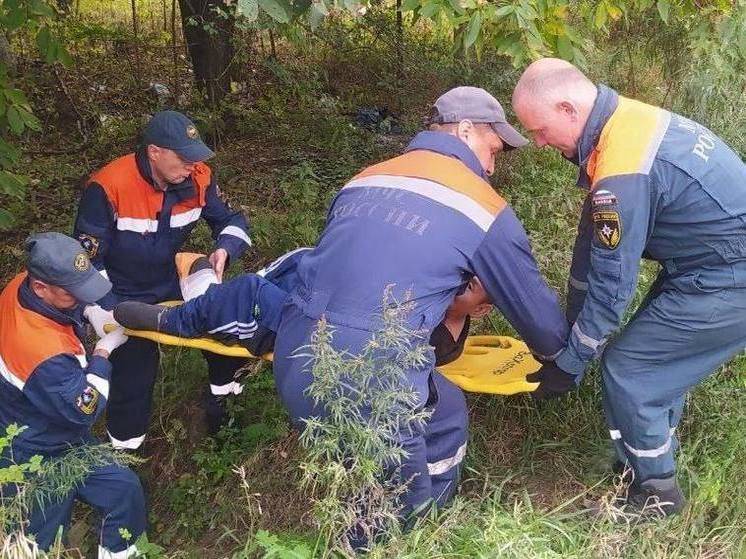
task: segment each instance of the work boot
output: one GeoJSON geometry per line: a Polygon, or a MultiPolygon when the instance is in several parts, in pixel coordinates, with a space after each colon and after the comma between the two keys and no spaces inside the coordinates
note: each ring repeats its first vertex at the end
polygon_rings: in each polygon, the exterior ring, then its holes
{"type": "Polygon", "coordinates": [[[652,478],[640,483],[634,483],[630,486],[626,506],[627,512],[637,512],[642,515],[657,518],[669,516],[680,513],[687,502],[674,476],[667,478],[652,478]]]}
{"type": "Polygon", "coordinates": [[[595,500],[587,500],[584,504],[589,515],[593,517],[611,520],[616,523],[626,524],[649,520],[657,519],[679,513],[685,505],[686,501],[674,477],[659,479],[651,479],[641,483],[633,482],[625,487],[617,487],[615,492],[611,492],[595,500]]]}

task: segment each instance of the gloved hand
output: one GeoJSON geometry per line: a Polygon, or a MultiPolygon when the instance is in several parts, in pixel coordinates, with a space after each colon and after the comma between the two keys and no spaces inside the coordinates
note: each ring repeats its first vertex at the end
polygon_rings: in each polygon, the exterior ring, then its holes
{"type": "Polygon", "coordinates": [[[83,315],[86,318],[93,328],[98,338],[103,338],[106,334],[104,327],[105,324],[118,324],[113,315],[113,311],[108,311],[97,305],[89,305],[84,308],[83,315]]]}
{"type": "Polygon", "coordinates": [[[94,348],[94,353],[99,352],[105,352],[104,357],[108,357],[115,349],[122,345],[128,340],[128,336],[124,334],[124,330],[121,326],[104,335],[96,344],[94,348]]]}
{"type": "Polygon", "coordinates": [[[526,380],[530,382],[538,382],[540,383],[537,389],[531,393],[532,398],[536,400],[545,400],[559,397],[576,388],[575,376],[565,372],[553,362],[547,362],[537,372],[527,375],[526,380]]]}

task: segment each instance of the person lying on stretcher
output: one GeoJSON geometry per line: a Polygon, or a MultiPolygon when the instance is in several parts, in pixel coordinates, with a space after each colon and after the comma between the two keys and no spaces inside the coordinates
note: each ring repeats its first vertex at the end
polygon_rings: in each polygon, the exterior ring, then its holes
{"type": "MultiPolygon", "coordinates": [[[[244,274],[224,283],[219,283],[205,255],[181,253],[176,256],[182,292],[185,301],[183,305],[172,307],[130,301],[121,303],[114,309],[114,317],[124,327],[135,330],[154,331],[187,338],[208,336],[227,345],[239,345],[247,349],[252,355],[259,356],[272,352],[282,308],[289,293],[297,280],[296,273],[297,264],[308,249],[297,249],[282,256],[255,274],[244,274]]],[[[492,305],[479,279],[473,276],[449,307],[443,320],[432,333],[430,343],[435,349],[436,367],[453,362],[462,354],[468,334],[471,318],[481,318],[491,311],[492,305]]]]}

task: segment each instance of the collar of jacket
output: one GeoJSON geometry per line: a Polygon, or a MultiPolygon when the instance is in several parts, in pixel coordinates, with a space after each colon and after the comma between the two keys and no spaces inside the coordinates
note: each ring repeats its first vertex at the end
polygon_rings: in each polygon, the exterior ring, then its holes
{"type": "MultiPolygon", "coordinates": [[[[183,182],[176,184],[169,183],[165,191],[170,196],[175,196],[178,201],[189,199],[197,195],[197,189],[190,175],[183,182]]],[[[145,148],[140,148],[135,153],[135,159],[139,174],[158,192],[165,192],[157,186],[153,177],[151,168],[145,148]]]]}
{"type": "Polygon", "coordinates": [[[405,153],[415,150],[426,150],[455,158],[460,161],[481,178],[488,180],[488,177],[484,171],[479,160],[472,150],[465,143],[455,136],[444,132],[434,131],[424,131],[417,134],[405,149],[405,153]]]}
{"type": "Polygon", "coordinates": [[[67,310],[61,310],[51,306],[46,303],[34,293],[29,284],[29,278],[26,278],[20,285],[18,296],[19,302],[24,308],[50,319],[59,324],[67,326],[73,326],[76,330],[83,329],[83,305],[77,305],[71,309],[67,310]]]}
{"type": "Polygon", "coordinates": [[[619,95],[616,91],[602,84],[597,84],[598,93],[592,109],[578,143],[576,158],[572,161],[579,166],[579,173],[577,185],[582,188],[589,189],[591,185],[587,170],[587,164],[591,154],[597,145],[601,134],[604,127],[618,106],[619,95]]]}

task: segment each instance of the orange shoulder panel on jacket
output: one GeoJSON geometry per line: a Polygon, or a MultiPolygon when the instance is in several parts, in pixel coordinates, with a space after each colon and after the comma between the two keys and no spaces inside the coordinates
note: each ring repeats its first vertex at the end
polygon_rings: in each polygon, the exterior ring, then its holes
{"type": "Polygon", "coordinates": [[[133,153],[119,158],[109,163],[90,177],[89,183],[95,182],[101,185],[104,190],[113,210],[118,217],[142,219],[156,219],[156,216],[162,205],[163,193],[157,190],[141,175],[137,165],[135,154],[133,153]]]}
{"type": "Polygon", "coordinates": [[[357,175],[352,180],[377,175],[403,176],[428,180],[442,185],[467,196],[479,204],[492,215],[497,215],[506,205],[505,200],[484,180],[478,176],[460,161],[452,157],[425,150],[415,150],[389,160],[370,166],[357,175]]]}
{"type": "Polygon", "coordinates": [[[60,354],[84,354],[84,350],[72,327],[63,325],[21,306],[18,298],[19,288],[28,275],[24,272],[12,279],[0,295],[0,355],[8,371],[24,384],[37,367],[46,360],[60,354]]]}
{"type": "Polygon", "coordinates": [[[91,175],[88,180],[87,184],[94,182],[102,186],[112,204],[117,208],[120,200],[120,185],[129,183],[139,174],[134,153],[130,153],[112,161],[91,175]]]}

